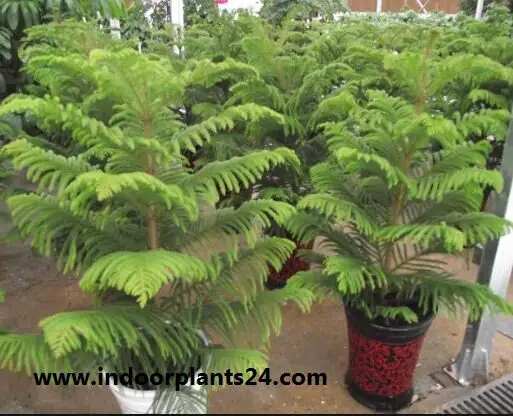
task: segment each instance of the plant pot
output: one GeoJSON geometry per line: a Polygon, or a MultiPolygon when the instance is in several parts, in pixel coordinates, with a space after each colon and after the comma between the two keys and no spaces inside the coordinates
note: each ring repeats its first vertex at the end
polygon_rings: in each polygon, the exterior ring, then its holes
{"type": "MultiPolygon", "coordinates": [[[[160,409],[155,403],[158,392],[155,390],[137,390],[121,385],[108,385],[121,409],[122,414],[207,414],[207,392],[204,385],[197,385],[198,374],[204,371],[201,369],[195,369],[195,382],[192,386],[190,381],[183,387],[193,390],[195,399],[189,398],[190,394],[185,391],[172,391],[175,389],[174,385],[169,386],[170,391],[165,393],[170,399],[170,403],[165,406],[160,405],[160,409]],[[196,395],[202,399],[197,400],[196,395]]],[[[203,331],[198,331],[198,335],[205,346],[211,345],[211,342],[203,331]]]]}
{"type": "MultiPolygon", "coordinates": [[[[280,271],[278,272],[271,267],[269,276],[266,282],[266,287],[270,290],[279,289],[285,287],[287,280],[300,271],[306,271],[310,269],[310,264],[298,256],[298,251],[296,249],[287,260],[280,271]]],[[[312,241],[304,245],[295,242],[297,246],[311,250],[313,249],[314,242],[312,241]]]]}
{"type": "Polygon", "coordinates": [[[434,318],[432,314],[411,325],[384,326],[370,320],[361,313],[345,305],[347,321],[349,345],[349,366],[345,379],[348,390],[354,399],[365,406],[378,411],[396,411],[408,406],[411,402],[413,395],[413,377],[425,335],[429,328],[434,318]]]}

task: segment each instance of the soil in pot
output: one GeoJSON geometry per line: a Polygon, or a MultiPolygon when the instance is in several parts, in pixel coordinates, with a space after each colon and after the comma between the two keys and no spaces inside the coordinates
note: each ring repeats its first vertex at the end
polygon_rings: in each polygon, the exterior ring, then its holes
{"type": "Polygon", "coordinates": [[[354,399],[365,406],[378,411],[397,411],[410,405],[413,395],[413,377],[426,333],[432,322],[434,317],[431,313],[423,317],[414,302],[402,306],[407,306],[419,314],[419,322],[410,325],[400,319],[392,320],[379,319],[371,321],[365,315],[346,304],[345,308],[347,320],[349,347],[349,366],[345,379],[348,390],[354,399]]]}
{"type": "MultiPolygon", "coordinates": [[[[298,250],[295,250],[285,263],[280,271],[278,272],[271,266],[269,267],[270,273],[267,281],[266,282],[266,287],[270,290],[279,289],[285,286],[288,279],[300,271],[306,271],[310,269],[310,263],[298,256],[298,250]]],[[[313,241],[305,245],[300,244],[296,242],[296,244],[299,248],[312,250],[314,243],[313,241]]]]}

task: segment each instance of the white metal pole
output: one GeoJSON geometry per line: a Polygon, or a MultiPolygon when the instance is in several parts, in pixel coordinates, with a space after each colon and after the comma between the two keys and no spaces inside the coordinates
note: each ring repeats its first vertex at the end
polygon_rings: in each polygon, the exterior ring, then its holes
{"type": "Polygon", "coordinates": [[[113,36],[114,37],[118,39],[122,39],[121,38],[120,21],[117,19],[111,19],[109,20],[110,24],[111,32],[113,36]]]}
{"type": "MultiPolygon", "coordinates": [[[[176,35],[180,38],[182,36],[185,24],[184,19],[184,5],[183,0],[170,0],[171,22],[176,35]]],[[[180,52],[179,48],[175,46],[175,52],[179,53],[180,52]]]]}
{"type": "Polygon", "coordinates": [[[381,13],[382,11],[382,0],[377,0],[376,11],[377,13],[381,13]]]}
{"type": "Polygon", "coordinates": [[[171,23],[176,26],[183,28],[184,26],[184,13],[183,9],[184,7],[183,0],[170,0],[171,19],[171,23]]]}
{"type": "MultiPolygon", "coordinates": [[[[494,338],[497,331],[497,321],[496,317],[487,312],[478,322],[468,322],[462,346],[456,361],[444,370],[462,385],[470,385],[475,375],[489,376],[489,361],[493,347],[494,338]]],[[[485,246],[478,275],[477,282],[488,287],[499,296],[505,298],[506,296],[513,267],[513,257],[511,253],[513,245],[513,231],[510,230],[508,234],[497,240],[491,241],[485,246]]],[[[508,135],[504,148],[502,159],[501,169],[504,179],[504,188],[501,194],[494,195],[492,201],[492,207],[495,214],[508,220],[513,220],[513,112],[512,112],[508,135]]]]}
{"type": "Polygon", "coordinates": [[[482,17],[484,5],[484,0],[478,0],[476,10],[475,18],[477,19],[481,19],[482,17]]]}

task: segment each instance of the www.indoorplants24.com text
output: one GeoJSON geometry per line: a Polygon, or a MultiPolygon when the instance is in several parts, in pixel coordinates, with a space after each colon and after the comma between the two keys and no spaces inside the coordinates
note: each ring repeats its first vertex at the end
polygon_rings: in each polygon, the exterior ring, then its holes
{"type": "Polygon", "coordinates": [[[52,384],[61,385],[137,385],[141,386],[150,384],[154,386],[165,385],[170,386],[174,385],[178,392],[182,386],[191,385],[216,386],[229,385],[255,385],[259,384],[274,385],[327,385],[327,373],[293,373],[289,372],[281,373],[278,378],[273,379],[269,368],[264,369],[259,375],[258,369],[248,368],[245,373],[232,371],[228,369],[223,373],[210,373],[198,371],[192,367],[189,372],[165,373],[166,374],[156,372],[149,375],[145,373],[134,373],[130,367],[126,373],[106,373],[100,366],[97,378],[90,373],[34,373],[34,379],[37,385],[48,385],[52,384]]]}

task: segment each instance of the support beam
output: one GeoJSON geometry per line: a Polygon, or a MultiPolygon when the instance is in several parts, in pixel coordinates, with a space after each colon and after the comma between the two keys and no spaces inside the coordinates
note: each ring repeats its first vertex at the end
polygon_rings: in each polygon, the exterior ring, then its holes
{"type": "Polygon", "coordinates": [[[476,10],[475,18],[479,20],[480,18],[481,20],[483,12],[484,6],[484,0],[478,0],[476,10]]]}
{"type": "Polygon", "coordinates": [[[114,38],[121,39],[120,21],[117,19],[111,19],[109,20],[110,24],[111,32],[114,38]]]}
{"type": "Polygon", "coordinates": [[[382,11],[382,0],[377,0],[376,11],[377,13],[381,13],[382,11]]]}
{"type": "MultiPolygon", "coordinates": [[[[171,24],[172,22],[173,30],[175,35],[179,40],[183,36],[183,32],[185,24],[184,21],[184,5],[183,0],[170,0],[171,24]]],[[[174,49],[177,54],[181,54],[181,49],[176,46],[175,45],[174,49]]]]}
{"type": "MultiPolygon", "coordinates": [[[[444,370],[461,385],[469,385],[475,376],[479,375],[488,378],[489,374],[489,362],[497,329],[497,319],[487,312],[478,322],[468,322],[461,350],[455,362],[444,370]]],[[[477,282],[490,287],[493,292],[499,296],[505,298],[507,293],[510,279],[513,268],[513,258],[512,254],[513,240],[513,231],[497,240],[491,241],[485,246],[478,275],[477,282]]],[[[513,222],[513,112],[504,150],[501,169],[504,179],[504,188],[502,193],[494,195],[492,199],[492,212],[513,222]]]]}
{"type": "Polygon", "coordinates": [[[170,0],[171,22],[173,25],[179,27],[181,31],[182,30],[184,26],[184,5],[183,0],[170,0]]]}

